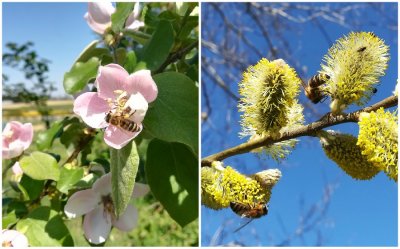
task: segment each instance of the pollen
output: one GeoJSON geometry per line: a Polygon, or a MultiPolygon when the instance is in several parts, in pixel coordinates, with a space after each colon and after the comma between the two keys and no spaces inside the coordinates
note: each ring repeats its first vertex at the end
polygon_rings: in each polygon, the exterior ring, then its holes
{"type": "Polygon", "coordinates": [[[300,81],[294,69],[289,66],[281,59],[269,61],[263,57],[255,66],[250,66],[243,74],[243,78],[239,85],[239,92],[242,96],[240,103],[238,106],[240,111],[243,112],[241,121],[242,129],[242,136],[251,136],[255,134],[259,135],[272,134],[276,133],[288,123],[288,116],[293,105],[295,105],[299,91],[300,81]]]}
{"type": "Polygon", "coordinates": [[[359,126],[360,127],[357,145],[360,146],[363,155],[368,158],[368,161],[375,165],[379,169],[385,172],[389,177],[397,182],[398,174],[398,122],[397,111],[393,113],[387,111],[386,113],[382,107],[375,112],[367,113],[363,113],[360,115],[359,126]]]}
{"type": "Polygon", "coordinates": [[[378,83],[380,77],[384,75],[388,64],[389,56],[388,52],[389,48],[385,45],[384,41],[371,32],[352,32],[348,35],[341,38],[329,49],[328,53],[324,58],[324,62],[321,66],[322,68],[321,72],[331,77],[323,87],[323,91],[328,92],[332,99],[331,108],[332,113],[337,114],[342,112],[349,104],[364,105],[369,100],[375,89],[374,85],[378,83]]]}
{"type": "Polygon", "coordinates": [[[343,134],[331,131],[321,131],[319,135],[321,143],[326,155],[332,160],[347,174],[353,178],[359,180],[365,180],[373,178],[380,170],[372,164],[362,153],[361,148],[357,144],[357,138],[351,135],[347,134],[343,134]]]}
{"type": "Polygon", "coordinates": [[[248,176],[240,173],[229,166],[225,168],[219,164],[217,165],[213,164],[212,167],[203,167],[201,170],[201,196],[202,204],[213,209],[220,209],[229,207],[231,202],[236,202],[252,206],[253,204],[262,202],[266,203],[269,201],[271,194],[271,190],[280,177],[280,170],[275,170],[263,171],[251,176],[248,176]]]}

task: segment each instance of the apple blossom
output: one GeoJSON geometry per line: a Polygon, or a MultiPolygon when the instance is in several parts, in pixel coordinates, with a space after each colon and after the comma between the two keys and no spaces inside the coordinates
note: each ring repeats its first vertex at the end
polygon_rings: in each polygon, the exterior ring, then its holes
{"type": "Polygon", "coordinates": [[[2,232],[1,241],[2,247],[17,247],[19,248],[24,247],[28,247],[28,240],[25,235],[15,230],[11,230],[3,229],[2,232]]]}
{"type": "MultiPolygon", "coordinates": [[[[138,219],[138,210],[130,203],[124,212],[120,217],[116,218],[114,211],[114,205],[111,196],[111,173],[108,174],[104,175],[93,184],[92,188],[76,192],[68,200],[65,206],[64,211],[68,218],[74,218],[85,214],[83,225],[85,236],[90,243],[97,244],[105,242],[113,226],[123,231],[129,231],[136,227],[138,219]]],[[[147,185],[139,183],[135,183],[132,197],[141,197],[148,193],[149,189],[147,185]]]]}
{"type": "Polygon", "coordinates": [[[95,82],[98,92],[86,92],[77,97],[74,102],[74,112],[82,118],[84,122],[93,128],[105,128],[104,140],[110,146],[116,149],[120,149],[140,133],[143,128],[142,123],[148,108],[148,104],[157,98],[158,90],[149,70],[141,70],[129,75],[125,69],[116,64],[110,64],[105,66],[100,66],[98,75],[95,82]],[[106,117],[109,113],[117,116],[122,119],[127,119],[134,122],[140,130],[132,132],[120,127],[119,125],[114,125],[106,122],[106,117]],[[130,110],[128,114],[124,112],[130,110]]]}
{"type": "Polygon", "coordinates": [[[32,142],[33,134],[33,128],[31,123],[22,124],[22,123],[16,121],[12,121],[7,123],[3,131],[2,136],[2,155],[3,159],[9,159],[17,157],[22,154],[24,150],[28,148],[32,142]]]}
{"type": "MultiPolygon", "coordinates": [[[[88,24],[92,30],[102,35],[103,35],[108,28],[111,27],[111,15],[115,12],[115,8],[112,6],[111,2],[88,2],[88,12],[84,16],[88,24]]],[[[138,20],[140,12],[140,7],[138,1],[134,7],[133,12],[129,16],[126,21],[125,26],[126,29],[135,30],[139,29],[140,27],[144,26],[144,22],[138,20]]]]}
{"type": "Polygon", "coordinates": [[[19,162],[18,161],[11,167],[12,173],[11,180],[16,182],[20,182],[21,179],[23,175],[23,171],[21,167],[20,166],[19,162]]]}

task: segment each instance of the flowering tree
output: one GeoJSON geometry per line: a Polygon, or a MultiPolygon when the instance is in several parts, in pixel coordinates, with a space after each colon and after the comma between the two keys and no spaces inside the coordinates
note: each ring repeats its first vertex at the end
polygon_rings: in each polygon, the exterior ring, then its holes
{"type": "Polygon", "coordinates": [[[99,35],[99,39],[92,42],[82,51],[64,77],[64,90],[75,97],[73,110],[76,115],[54,122],[49,129],[35,134],[34,147],[38,149],[25,152],[32,142],[33,134],[32,124],[8,123],[3,131],[3,157],[6,167],[3,171],[3,180],[12,167],[10,182],[13,190],[7,191],[3,204],[3,228],[10,232],[3,232],[2,244],[14,246],[24,245],[37,246],[73,246],[74,242],[64,221],[83,216],[84,237],[90,244],[105,244],[113,226],[122,231],[130,231],[138,225],[138,211],[131,202],[132,198],[141,197],[151,192],[167,211],[171,218],[183,227],[197,219],[198,215],[198,97],[198,58],[197,54],[198,40],[198,27],[197,3],[172,4],[160,4],[118,3],[114,6],[110,3],[88,3],[88,11],[84,17],[91,28],[99,35]],[[65,157],[54,151],[55,144],[61,144],[67,152],[65,157]]]}

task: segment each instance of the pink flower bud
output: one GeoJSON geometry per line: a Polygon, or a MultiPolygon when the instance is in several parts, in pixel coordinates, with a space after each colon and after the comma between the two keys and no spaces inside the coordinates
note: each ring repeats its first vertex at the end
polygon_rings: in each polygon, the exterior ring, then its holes
{"type": "Polygon", "coordinates": [[[2,134],[2,146],[3,144],[2,153],[3,159],[9,159],[17,157],[23,153],[23,151],[27,149],[30,145],[32,141],[33,135],[33,128],[31,123],[22,124],[22,123],[15,121],[10,121],[5,127],[2,134]]]}

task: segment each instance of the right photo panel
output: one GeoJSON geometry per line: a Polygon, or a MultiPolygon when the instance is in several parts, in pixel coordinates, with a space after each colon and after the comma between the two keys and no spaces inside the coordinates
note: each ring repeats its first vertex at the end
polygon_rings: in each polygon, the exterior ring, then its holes
{"type": "Polygon", "coordinates": [[[201,7],[201,212],[201,246],[398,246],[398,3],[230,3],[202,2],[201,7]]]}

